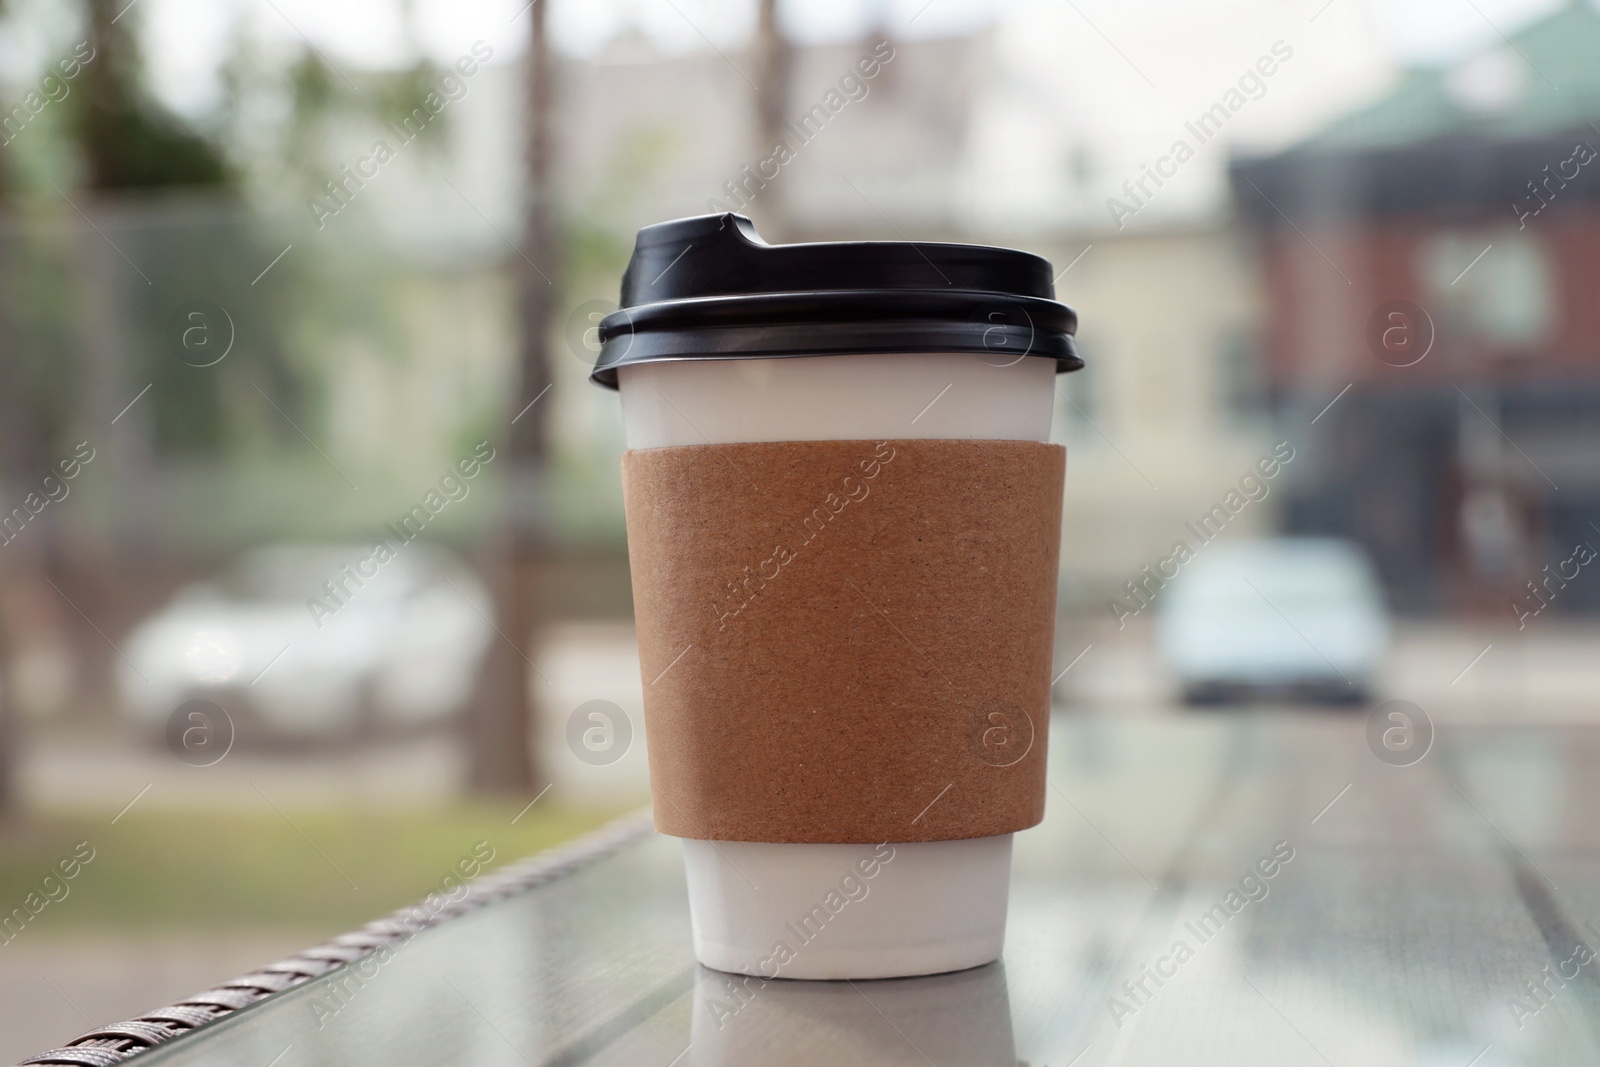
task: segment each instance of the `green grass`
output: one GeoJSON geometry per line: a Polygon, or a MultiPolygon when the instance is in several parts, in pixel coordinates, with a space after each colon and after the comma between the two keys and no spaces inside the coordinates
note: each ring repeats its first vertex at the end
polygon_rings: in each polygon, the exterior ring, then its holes
{"type": "Polygon", "coordinates": [[[94,858],[68,883],[68,895],[43,907],[27,926],[31,936],[89,930],[122,932],[283,928],[340,932],[423,897],[482,841],[495,848],[490,870],[573,838],[618,813],[538,805],[512,825],[520,807],[465,803],[446,807],[387,811],[296,809],[274,812],[133,809],[113,825],[102,815],[46,813],[0,829],[0,916],[19,908],[81,840],[94,848],[94,858]]]}

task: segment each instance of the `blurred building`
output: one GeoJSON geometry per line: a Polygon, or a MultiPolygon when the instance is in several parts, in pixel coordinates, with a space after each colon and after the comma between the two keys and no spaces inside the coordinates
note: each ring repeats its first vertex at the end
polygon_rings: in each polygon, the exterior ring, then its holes
{"type": "MultiPolygon", "coordinates": [[[[1057,265],[1059,296],[1079,309],[1087,371],[1059,380],[1056,426],[1071,450],[1062,567],[1067,599],[1103,611],[1104,597],[1170,550],[1187,522],[1207,512],[1276,440],[1259,378],[1260,288],[1227,214],[1227,145],[1281,143],[1321,122],[1339,102],[1371,95],[1385,70],[1374,32],[1359,8],[1317,27],[1315,47],[1304,43],[1305,23],[1276,4],[1242,0],[1222,19],[1213,12],[1138,11],[1097,13],[1095,24],[1117,39],[1140,42],[1132,57],[1084,36],[1082,17],[1049,4],[1025,3],[1005,10],[990,27],[960,36],[905,40],[870,32],[860,40],[794,47],[784,93],[792,160],[762,169],[770,154],[756,125],[753,57],[743,52],[666,54],[642,35],[620,37],[590,63],[571,63],[563,76],[563,180],[573,207],[625,249],[635,227],[666,218],[726,209],[750,214],[768,239],[927,239],[1011,244],[1045,254],[1057,265]],[[1148,207],[1126,223],[1107,213],[1108,200],[1172,143],[1183,119],[1147,81],[1146,69],[1170,98],[1210,99],[1225,91],[1284,35],[1303,45],[1293,62],[1148,207]],[[834,109],[825,124],[806,119],[821,106],[834,109]],[[1243,23],[1257,28],[1247,40],[1228,28],[1243,23]],[[858,75],[868,57],[879,58],[871,78],[858,75]]],[[[569,442],[620,451],[612,397],[575,388],[558,397],[569,442]]],[[[1277,498],[1244,513],[1229,533],[1267,532],[1277,525],[1277,498]]],[[[617,274],[599,271],[579,281],[574,299],[614,297],[617,274]]],[[[567,376],[576,387],[587,369],[574,361],[567,376]]]]}
{"type": "Polygon", "coordinates": [[[1583,544],[1600,547],[1600,311],[1595,301],[1600,241],[1600,13],[1589,3],[1574,3],[1506,39],[1446,66],[1409,71],[1391,92],[1284,152],[1238,162],[1231,171],[1238,208],[1254,232],[1266,305],[1266,363],[1277,409],[1285,425],[1314,426],[1316,444],[1286,517],[1290,531],[1351,536],[1371,550],[1398,605],[1409,610],[1476,609],[1512,617],[1522,610],[1600,610],[1600,581],[1583,579],[1583,544]]]}
{"type": "MultiPolygon", "coordinates": [[[[792,46],[781,98],[795,154],[774,168],[755,115],[761,69],[750,49],[672,51],[638,31],[625,31],[590,58],[563,57],[557,84],[558,181],[568,247],[550,405],[558,455],[546,515],[566,541],[621,554],[618,457],[623,445],[615,397],[590,385],[586,329],[615,293],[637,227],[667,218],[727,209],[749,213],[772,240],[883,238],[1004,243],[1041,252],[1057,264],[1059,296],[1079,309],[1088,371],[1058,380],[1058,437],[1071,447],[1063,561],[1068,595],[1103,610],[1105,596],[1169,550],[1187,522],[1208,511],[1277,439],[1258,382],[1261,288],[1226,213],[1228,146],[1284,144],[1382,80],[1381,51],[1361,6],[1335,7],[1314,29],[1276,0],[1231,0],[1219,10],[1095,10],[1094,22],[1047,0],[1026,0],[1000,9],[991,25],[962,35],[908,40],[868,31],[857,40],[792,46]],[[1281,41],[1295,56],[1136,218],[1116,220],[1106,204],[1170,145],[1198,104],[1223,94],[1281,41]]],[[[520,263],[524,82],[521,62],[484,64],[429,141],[406,149],[332,215],[314,212],[290,185],[255,192],[258,202],[203,206],[182,198],[101,205],[96,222],[132,262],[85,230],[64,202],[40,225],[96,263],[100,314],[55,313],[46,332],[73,351],[75,330],[95,332],[92,410],[118,435],[82,492],[102,539],[136,555],[219,561],[247,546],[283,538],[359,541],[423,490],[462,448],[494,430],[516,343],[508,265],[520,263]],[[178,387],[196,376],[176,349],[187,325],[176,312],[201,297],[234,317],[240,347],[204,381],[203,405],[178,387]],[[262,372],[262,351],[282,366],[262,372]]],[[[391,127],[366,112],[327,126],[326,168],[361,159],[391,127]]],[[[465,546],[498,514],[487,491],[448,533],[465,546]]],[[[1280,493],[1241,516],[1229,533],[1275,528],[1280,493]]]]}
{"type": "MultiPolygon", "coordinates": [[[[1186,520],[1203,513],[1264,450],[1266,429],[1248,382],[1237,381],[1238,358],[1249,349],[1258,311],[1247,259],[1221,219],[1200,209],[1120,232],[1110,227],[1098,186],[1077,187],[1070,164],[1032,177],[1067,183],[1080,210],[1033,220],[997,211],[996,188],[974,180],[973,169],[993,169],[981,148],[1011,122],[996,114],[999,82],[1012,77],[996,52],[997,32],[989,29],[961,37],[887,42],[883,39],[796,48],[787,91],[789,113],[802,118],[836,90],[846,102],[817,134],[795,123],[788,132],[796,154],[769,182],[751,178],[766,153],[758,150],[750,92],[733,60],[710,54],[664,57],[643,40],[619,40],[601,65],[573,65],[565,85],[565,181],[576,204],[596,189],[615,188],[619,158],[639,167],[629,192],[599,208],[609,228],[725,209],[750,214],[770,240],[915,239],[1008,243],[1039,252],[1056,263],[1059,296],[1079,309],[1088,371],[1058,380],[1056,434],[1072,451],[1063,555],[1066,597],[1103,608],[1103,596],[1168,550],[1186,520]],[[849,96],[845,79],[873,54],[890,57],[849,96]]],[[[613,398],[590,388],[563,395],[568,429],[620,452],[613,398]]],[[[1271,528],[1269,506],[1244,518],[1240,529],[1271,528]]],[[[596,277],[590,297],[614,295],[617,275],[596,277]]],[[[564,368],[576,387],[587,367],[564,368]]]]}

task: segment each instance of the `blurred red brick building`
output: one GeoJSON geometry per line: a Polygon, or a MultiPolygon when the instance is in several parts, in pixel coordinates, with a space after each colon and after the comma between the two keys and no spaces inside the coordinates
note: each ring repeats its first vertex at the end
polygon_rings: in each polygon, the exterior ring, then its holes
{"type": "Polygon", "coordinates": [[[1398,609],[1410,611],[1485,611],[1516,619],[1514,603],[1547,604],[1555,611],[1600,610],[1600,579],[1568,563],[1578,543],[1600,548],[1600,64],[1600,11],[1579,2],[1454,65],[1409,71],[1388,95],[1278,156],[1236,161],[1231,170],[1236,204],[1255,242],[1267,303],[1262,366],[1285,430],[1311,433],[1311,458],[1286,513],[1288,533],[1338,534],[1358,540],[1374,555],[1398,609]]]}

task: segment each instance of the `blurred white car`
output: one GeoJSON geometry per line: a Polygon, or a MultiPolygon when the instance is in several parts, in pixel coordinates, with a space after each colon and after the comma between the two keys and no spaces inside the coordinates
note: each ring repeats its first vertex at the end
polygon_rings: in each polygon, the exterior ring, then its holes
{"type": "Polygon", "coordinates": [[[1163,656],[1178,675],[1187,703],[1211,703],[1257,695],[1298,697],[1354,704],[1370,699],[1390,631],[1389,617],[1372,566],[1358,546],[1339,540],[1306,538],[1223,542],[1202,547],[1159,598],[1158,642],[1163,656]]]}
{"type": "Polygon", "coordinates": [[[177,707],[188,699],[208,699],[255,727],[241,731],[269,737],[325,740],[432,725],[450,718],[468,699],[493,632],[491,599],[482,583],[453,556],[420,543],[398,546],[386,562],[378,563],[369,547],[284,544],[253,550],[217,581],[184,587],[169,605],[138,625],[125,645],[119,686],[125,711],[146,728],[160,730],[177,707]]]}

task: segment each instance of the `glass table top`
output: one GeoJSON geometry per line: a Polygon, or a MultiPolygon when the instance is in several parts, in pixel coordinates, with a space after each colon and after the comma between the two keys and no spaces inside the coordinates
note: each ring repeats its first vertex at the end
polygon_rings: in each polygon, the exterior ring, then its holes
{"type": "Polygon", "coordinates": [[[1390,766],[1368,746],[1365,715],[1257,712],[1160,719],[1055,718],[1051,730],[1049,809],[1042,825],[1017,836],[1006,950],[1001,962],[965,972],[915,979],[848,982],[769,981],[749,989],[693,960],[680,844],[651,834],[565,876],[441,923],[361,967],[339,968],[139,1056],[146,1067],[407,1064],[549,1065],[902,1064],[1092,1067],[1115,1064],[1437,1065],[1444,1067],[1600,1063],[1600,965],[1587,948],[1600,942],[1595,820],[1600,729],[1450,729],[1416,765],[1390,766]]]}

